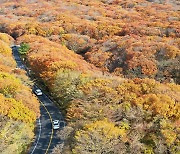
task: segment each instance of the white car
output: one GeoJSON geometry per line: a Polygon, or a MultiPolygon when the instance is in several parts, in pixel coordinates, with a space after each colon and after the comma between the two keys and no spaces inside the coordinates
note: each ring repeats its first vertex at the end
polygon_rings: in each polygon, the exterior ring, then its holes
{"type": "Polygon", "coordinates": [[[59,129],[60,128],[60,124],[59,120],[54,120],[52,125],[53,127],[53,129],[59,129]]]}
{"type": "Polygon", "coordinates": [[[43,94],[41,90],[40,89],[36,89],[34,92],[37,96],[41,96],[43,94]]]}
{"type": "Polygon", "coordinates": [[[18,45],[13,45],[9,46],[13,49],[16,48],[20,48],[22,46],[18,45]]]}

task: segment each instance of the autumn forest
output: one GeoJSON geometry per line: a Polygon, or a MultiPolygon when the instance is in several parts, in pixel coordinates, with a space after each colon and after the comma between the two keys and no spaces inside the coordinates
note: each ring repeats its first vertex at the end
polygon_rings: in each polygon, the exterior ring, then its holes
{"type": "Polygon", "coordinates": [[[51,154],[167,154],[179,154],[180,150],[180,32],[180,2],[176,0],[0,0],[0,154],[10,154],[27,153],[35,135],[36,121],[40,116],[40,103],[31,90],[33,83],[28,77],[25,71],[16,67],[16,63],[13,58],[11,46],[15,44],[20,45],[19,53],[23,59],[26,66],[32,70],[32,75],[54,101],[64,116],[67,126],[57,132],[58,137],[65,143],[54,146],[51,154]]]}

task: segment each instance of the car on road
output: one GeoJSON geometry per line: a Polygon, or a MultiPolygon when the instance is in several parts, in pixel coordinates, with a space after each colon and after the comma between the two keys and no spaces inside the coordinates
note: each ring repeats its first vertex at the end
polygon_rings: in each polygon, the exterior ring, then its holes
{"type": "Polygon", "coordinates": [[[39,89],[35,89],[34,93],[38,96],[41,96],[43,94],[41,90],[39,89]]]}
{"type": "Polygon", "coordinates": [[[59,129],[60,127],[60,121],[58,120],[54,120],[52,125],[53,129],[59,129]]]}
{"type": "Polygon", "coordinates": [[[11,48],[13,49],[17,49],[21,47],[20,45],[12,45],[11,48]]]}

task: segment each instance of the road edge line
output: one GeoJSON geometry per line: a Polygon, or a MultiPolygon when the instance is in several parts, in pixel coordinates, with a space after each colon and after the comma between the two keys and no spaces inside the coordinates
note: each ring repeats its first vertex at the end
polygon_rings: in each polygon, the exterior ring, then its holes
{"type": "Polygon", "coordinates": [[[37,141],[34,148],[31,153],[32,154],[33,154],[36,148],[40,138],[41,134],[41,122],[39,117],[39,123],[40,127],[39,131],[40,129],[37,141]]]}

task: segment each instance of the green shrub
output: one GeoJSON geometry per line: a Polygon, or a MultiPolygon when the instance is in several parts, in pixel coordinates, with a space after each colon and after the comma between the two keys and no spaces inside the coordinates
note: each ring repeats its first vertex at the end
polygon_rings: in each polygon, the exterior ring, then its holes
{"type": "Polygon", "coordinates": [[[21,43],[21,45],[19,49],[18,50],[21,55],[24,55],[29,51],[30,47],[29,45],[25,43],[21,43]]]}

